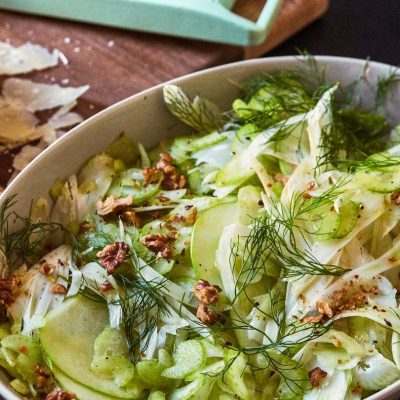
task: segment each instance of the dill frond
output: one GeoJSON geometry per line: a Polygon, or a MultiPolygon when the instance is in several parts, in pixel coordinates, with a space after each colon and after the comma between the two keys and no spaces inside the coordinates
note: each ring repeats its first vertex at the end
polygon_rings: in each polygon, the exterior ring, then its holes
{"type": "Polygon", "coordinates": [[[338,160],[338,165],[344,168],[348,171],[352,172],[361,171],[380,171],[385,172],[389,169],[400,165],[400,156],[394,156],[389,154],[381,153],[371,156],[361,153],[361,160],[338,160]]]}
{"type": "Polygon", "coordinates": [[[311,87],[320,91],[318,88],[323,88],[327,84],[326,75],[326,67],[318,63],[318,62],[314,56],[306,50],[297,49],[298,55],[297,59],[303,64],[305,70],[299,71],[304,82],[306,82],[311,87]]]}
{"type": "Polygon", "coordinates": [[[225,121],[224,117],[216,105],[203,97],[197,96],[191,101],[181,88],[174,85],[166,85],[163,90],[164,96],[164,100],[170,112],[184,123],[202,133],[206,133],[222,129],[225,121]]]}
{"type": "Polygon", "coordinates": [[[123,292],[118,300],[110,304],[120,304],[122,312],[122,319],[121,326],[125,333],[128,346],[129,356],[133,362],[138,362],[148,347],[153,333],[157,329],[157,325],[162,314],[169,315],[169,311],[166,306],[166,302],[161,293],[164,282],[154,281],[147,281],[143,279],[131,278],[121,275],[115,277],[123,292]]]}
{"type": "Polygon", "coordinates": [[[16,196],[12,196],[6,200],[0,209],[0,249],[7,261],[8,267],[12,269],[15,266],[24,263],[30,266],[40,260],[49,250],[57,245],[59,241],[63,240],[67,242],[72,246],[74,259],[78,258],[77,243],[74,236],[59,223],[37,222],[33,222],[30,209],[28,216],[24,217],[10,210],[17,203],[16,196]],[[11,226],[17,228],[11,230],[11,226]]]}
{"type": "Polygon", "coordinates": [[[236,114],[236,118],[243,124],[253,123],[261,130],[265,129],[279,122],[284,121],[293,116],[299,114],[309,111],[316,104],[312,94],[308,92],[302,82],[299,74],[296,71],[287,70],[274,73],[261,75],[246,82],[243,91],[243,100],[235,100],[233,107],[236,114]]]}
{"type": "Polygon", "coordinates": [[[375,98],[375,102],[374,107],[376,111],[382,108],[386,101],[389,92],[394,83],[400,83],[400,75],[397,67],[391,70],[387,76],[383,77],[378,77],[376,87],[375,98]]]}

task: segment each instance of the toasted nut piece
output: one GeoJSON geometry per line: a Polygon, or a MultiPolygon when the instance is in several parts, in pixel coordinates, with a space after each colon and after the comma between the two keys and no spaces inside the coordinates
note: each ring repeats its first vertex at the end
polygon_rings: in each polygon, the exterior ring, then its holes
{"type": "Polygon", "coordinates": [[[282,174],[282,173],[279,172],[275,174],[274,179],[275,181],[280,183],[285,184],[288,182],[289,178],[289,177],[282,174]]]}
{"type": "Polygon", "coordinates": [[[97,209],[97,215],[104,216],[116,212],[120,211],[132,205],[133,203],[133,197],[129,196],[120,198],[116,198],[116,197],[112,195],[107,197],[104,201],[99,200],[96,205],[97,209]]]}
{"type": "Polygon", "coordinates": [[[192,225],[196,222],[197,216],[197,209],[196,207],[192,207],[190,210],[190,211],[185,218],[185,222],[192,225]]]}
{"type": "Polygon", "coordinates": [[[173,254],[171,243],[175,239],[175,235],[171,234],[164,235],[160,234],[150,234],[140,238],[140,242],[151,251],[157,254],[157,257],[160,258],[168,259],[172,258],[173,254]]]}
{"type": "Polygon", "coordinates": [[[99,291],[103,293],[113,289],[113,287],[109,280],[105,280],[102,284],[99,285],[99,291]]]}
{"type": "Polygon", "coordinates": [[[49,371],[44,368],[39,364],[37,364],[35,370],[35,371],[37,374],[46,378],[49,378],[51,375],[49,371]]]}
{"type": "Polygon", "coordinates": [[[321,322],[324,317],[324,315],[322,314],[321,314],[314,316],[310,316],[304,317],[301,321],[304,323],[317,323],[321,322]]]}
{"type": "Polygon", "coordinates": [[[68,292],[67,291],[66,287],[61,284],[57,283],[56,284],[52,286],[51,291],[52,294],[57,294],[64,295],[68,292]]]}
{"type": "Polygon", "coordinates": [[[221,292],[221,288],[220,287],[216,285],[212,285],[206,280],[199,280],[195,285],[193,291],[198,300],[207,305],[209,305],[218,301],[219,299],[219,292],[221,292]]]}
{"type": "Polygon", "coordinates": [[[145,167],[143,171],[145,183],[146,185],[154,183],[156,183],[162,180],[163,176],[162,171],[154,167],[147,167],[146,169],[145,167]]]}
{"type": "Polygon", "coordinates": [[[49,276],[53,274],[55,270],[55,265],[48,263],[44,260],[43,261],[40,265],[39,270],[40,273],[46,276],[49,276]]]}
{"type": "Polygon", "coordinates": [[[133,210],[124,210],[122,214],[122,220],[127,223],[133,225],[137,226],[135,227],[140,227],[141,223],[141,220],[133,210]]]}
{"type": "Polygon", "coordinates": [[[206,325],[212,325],[218,322],[222,322],[220,316],[215,312],[209,308],[206,304],[202,303],[200,303],[197,308],[196,315],[197,318],[206,325]]]}
{"type": "Polygon", "coordinates": [[[106,269],[108,275],[113,274],[118,267],[124,262],[127,255],[130,249],[129,245],[123,242],[116,242],[106,246],[101,251],[96,254],[99,259],[99,263],[106,269]]]}
{"type": "Polygon", "coordinates": [[[393,192],[391,195],[391,201],[396,205],[400,205],[400,192],[393,192]]]}
{"type": "Polygon", "coordinates": [[[164,173],[164,177],[162,183],[162,188],[169,190],[174,190],[184,188],[186,185],[186,179],[183,175],[178,172],[176,168],[172,165],[173,159],[168,153],[160,153],[160,159],[156,165],[156,169],[164,173]]]}
{"type": "Polygon", "coordinates": [[[7,308],[9,306],[14,302],[16,294],[16,290],[18,285],[17,279],[13,276],[4,279],[0,279],[0,305],[3,306],[7,308]]]}
{"type": "Polygon", "coordinates": [[[38,376],[37,379],[36,388],[38,389],[42,389],[46,387],[47,385],[47,378],[43,376],[38,376]]]}
{"type": "Polygon", "coordinates": [[[324,314],[330,318],[332,318],[334,314],[333,311],[329,305],[326,301],[317,301],[316,303],[316,307],[319,313],[320,313],[324,314]]]}
{"type": "Polygon", "coordinates": [[[72,392],[67,392],[59,388],[55,388],[53,391],[46,395],[45,400],[77,400],[77,399],[76,395],[72,392]]]}
{"type": "Polygon", "coordinates": [[[317,367],[309,371],[309,376],[312,387],[314,387],[315,388],[320,386],[320,381],[327,376],[327,372],[324,371],[318,367],[317,367]]]}

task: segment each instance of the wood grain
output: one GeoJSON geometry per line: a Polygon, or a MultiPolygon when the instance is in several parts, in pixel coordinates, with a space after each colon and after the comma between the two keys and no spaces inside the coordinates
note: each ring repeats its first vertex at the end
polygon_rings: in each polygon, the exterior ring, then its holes
{"type": "MultiPolygon", "coordinates": [[[[14,45],[19,45],[28,41],[52,48],[59,48],[69,60],[69,64],[43,71],[28,74],[25,76],[36,81],[49,83],[56,82],[63,85],[78,86],[89,83],[90,89],[79,102],[78,110],[85,118],[118,101],[152,86],[179,76],[213,66],[263,54],[266,47],[270,48],[286,38],[321,13],[321,4],[326,8],[327,0],[286,0],[271,31],[271,43],[265,47],[259,46],[251,51],[238,47],[162,36],[60,20],[0,11],[0,40],[9,42],[14,45]]],[[[235,6],[235,12],[252,20],[256,20],[265,0],[238,0],[235,6]]],[[[0,185],[5,186],[10,176],[12,160],[12,154],[2,154],[0,158],[0,185]]]]}

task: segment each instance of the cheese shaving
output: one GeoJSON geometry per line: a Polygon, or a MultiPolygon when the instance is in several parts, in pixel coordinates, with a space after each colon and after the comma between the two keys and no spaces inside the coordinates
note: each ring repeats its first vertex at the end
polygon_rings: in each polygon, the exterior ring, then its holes
{"type": "Polygon", "coordinates": [[[21,150],[15,157],[13,161],[13,168],[18,172],[22,170],[24,168],[38,155],[43,151],[43,147],[39,146],[25,145],[21,150]]]}
{"type": "Polygon", "coordinates": [[[35,132],[38,121],[36,117],[31,113],[17,106],[6,102],[2,99],[0,99],[0,143],[23,143],[29,140],[33,140],[37,137],[35,132]]]}
{"type": "Polygon", "coordinates": [[[40,70],[55,66],[57,65],[61,54],[60,50],[53,50],[53,52],[49,52],[49,50],[39,45],[35,45],[30,43],[26,43],[19,47],[15,47],[7,43],[0,42],[0,75],[13,75],[30,72],[34,70],[40,70]]]}
{"type": "Polygon", "coordinates": [[[17,104],[29,111],[34,112],[47,109],[50,109],[70,103],[74,101],[89,89],[88,85],[74,88],[70,87],[64,88],[56,84],[52,84],[36,83],[26,79],[10,78],[3,83],[3,95],[7,101],[17,104]]]}
{"type": "MultiPolygon", "coordinates": [[[[2,93],[0,97],[0,151],[25,145],[15,157],[13,163],[14,172],[11,180],[42,151],[65,132],[60,130],[82,122],[83,117],[77,113],[71,111],[77,104],[77,98],[88,90],[90,86],[72,87],[62,87],[57,84],[36,83],[27,79],[9,78],[4,81],[2,93]],[[39,125],[39,121],[34,113],[44,110],[57,109],[46,122],[39,125]],[[36,145],[28,144],[34,141],[38,141],[36,145]]],[[[59,60],[64,64],[68,64],[67,58],[58,50],[50,51],[43,47],[29,43],[16,47],[0,41],[0,75],[14,75],[56,66],[59,60]]]]}

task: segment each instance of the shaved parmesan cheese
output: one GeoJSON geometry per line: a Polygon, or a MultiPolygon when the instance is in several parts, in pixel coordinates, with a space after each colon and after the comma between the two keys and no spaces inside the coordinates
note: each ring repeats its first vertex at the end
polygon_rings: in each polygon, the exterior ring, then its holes
{"type": "Polygon", "coordinates": [[[88,85],[75,88],[71,87],[64,88],[56,84],[51,84],[35,83],[26,79],[8,78],[3,85],[3,95],[8,102],[12,102],[19,105],[29,111],[34,112],[66,105],[74,101],[89,89],[88,85]]]}
{"type": "Polygon", "coordinates": [[[15,170],[20,171],[24,168],[38,155],[43,151],[43,148],[38,146],[26,145],[21,150],[15,157],[13,162],[13,166],[15,170]]]}
{"type": "Polygon", "coordinates": [[[74,112],[69,112],[65,114],[57,117],[53,116],[49,119],[48,124],[54,129],[58,129],[67,127],[78,124],[79,123],[83,121],[83,117],[80,115],[74,112]]]}
{"type": "MultiPolygon", "coordinates": [[[[77,113],[71,111],[77,104],[77,98],[87,91],[90,86],[72,87],[62,87],[56,84],[35,83],[27,79],[8,78],[4,81],[2,93],[0,97],[0,151],[14,148],[27,144],[16,156],[13,162],[14,172],[10,181],[42,151],[64,133],[63,129],[82,122],[83,117],[77,113]],[[51,109],[60,107],[45,123],[38,125],[39,121],[34,113],[38,111],[51,109]],[[37,145],[28,144],[34,140],[38,141],[37,145]]],[[[43,69],[57,65],[59,58],[65,64],[69,64],[66,58],[58,49],[51,52],[47,49],[40,46],[27,43],[17,48],[0,41],[0,75],[7,75],[18,74],[43,69]]]]}
{"type": "Polygon", "coordinates": [[[38,121],[36,117],[32,114],[19,107],[0,100],[0,143],[4,144],[15,143],[22,143],[28,140],[35,140],[31,138],[37,138],[35,134],[35,129],[38,121]]]}
{"type": "Polygon", "coordinates": [[[15,47],[9,44],[0,41],[0,75],[12,75],[26,73],[35,70],[40,70],[55,66],[58,64],[58,60],[60,57],[60,53],[57,49],[51,52],[47,49],[39,45],[35,45],[30,43],[26,43],[19,47],[15,47]]]}
{"type": "Polygon", "coordinates": [[[41,129],[43,134],[42,137],[41,143],[46,147],[54,142],[59,136],[53,127],[49,124],[45,124],[37,129],[41,129]]]}

